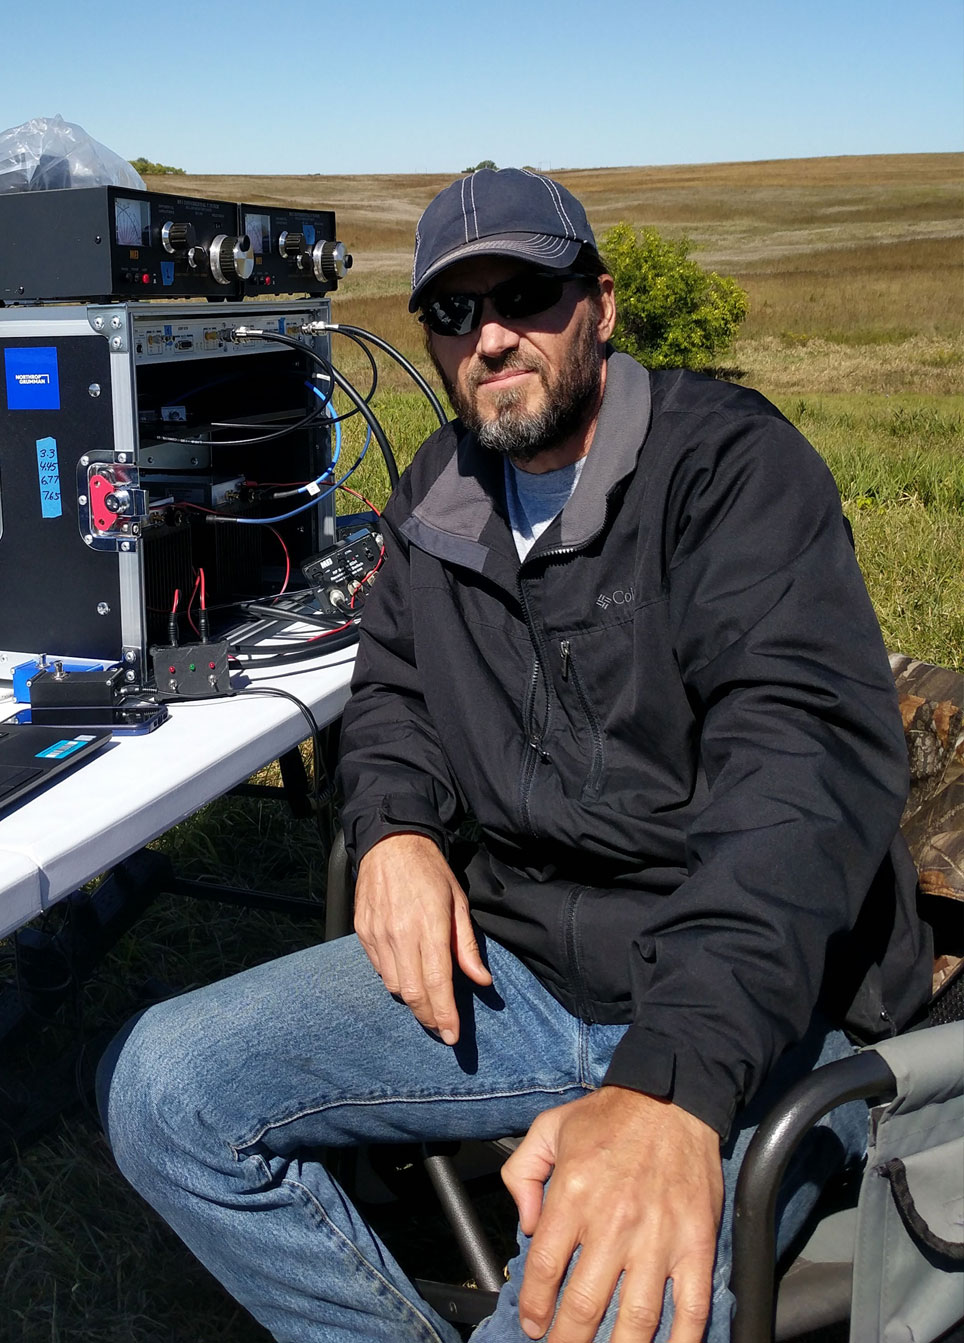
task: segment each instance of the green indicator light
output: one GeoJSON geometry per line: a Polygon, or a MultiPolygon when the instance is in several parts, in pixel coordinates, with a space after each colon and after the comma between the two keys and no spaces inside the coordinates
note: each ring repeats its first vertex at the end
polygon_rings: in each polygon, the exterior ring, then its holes
{"type": "Polygon", "coordinates": [[[192,662],[192,663],[189,664],[189,670],[192,672],[196,670],[196,664],[192,662]]]}

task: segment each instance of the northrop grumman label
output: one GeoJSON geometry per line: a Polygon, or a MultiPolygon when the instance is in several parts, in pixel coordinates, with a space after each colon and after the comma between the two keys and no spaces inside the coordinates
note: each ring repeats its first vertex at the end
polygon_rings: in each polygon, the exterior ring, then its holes
{"type": "Polygon", "coordinates": [[[60,398],[57,347],[8,347],[4,352],[7,403],[10,410],[60,410],[60,398]]]}

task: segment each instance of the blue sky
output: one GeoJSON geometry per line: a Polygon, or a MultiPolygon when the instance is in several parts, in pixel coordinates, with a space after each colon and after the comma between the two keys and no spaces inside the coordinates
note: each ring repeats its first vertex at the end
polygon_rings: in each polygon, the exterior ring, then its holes
{"type": "Polygon", "coordinates": [[[964,6],[960,0],[664,0],[473,4],[455,0],[314,0],[267,0],[208,6],[176,0],[152,6],[116,0],[44,0],[43,4],[7,6],[1,27],[0,130],[57,112],[127,158],[141,155],[198,173],[306,173],[457,172],[481,159],[542,168],[692,163],[847,154],[948,151],[964,147],[964,6]]]}

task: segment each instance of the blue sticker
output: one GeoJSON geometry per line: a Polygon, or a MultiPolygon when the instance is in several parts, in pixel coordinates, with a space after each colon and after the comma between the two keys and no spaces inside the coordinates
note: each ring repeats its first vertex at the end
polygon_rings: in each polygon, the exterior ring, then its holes
{"type": "Polygon", "coordinates": [[[56,438],[46,437],[36,441],[39,484],[42,518],[59,518],[62,514],[61,486],[56,438]]]}
{"type": "Polygon", "coordinates": [[[314,225],[306,223],[303,227],[303,233],[306,244],[310,247],[314,246],[316,236],[314,225]]]}
{"type": "Polygon", "coordinates": [[[60,400],[57,347],[15,347],[5,349],[4,355],[8,409],[13,410],[60,410],[60,400]]]}
{"type": "Polygon", "coordinates": [[[162,285],[168,286],[174,284],[175,274],[175,263],[171,261],[160,261],[162,285]]]}
{"type": "Polygon", "coordinates": [[[85,738],[63,739],[36,753],[36,758],[64,759],[82,748],[87,741],[91,740],[90,736],[85,738]]]}

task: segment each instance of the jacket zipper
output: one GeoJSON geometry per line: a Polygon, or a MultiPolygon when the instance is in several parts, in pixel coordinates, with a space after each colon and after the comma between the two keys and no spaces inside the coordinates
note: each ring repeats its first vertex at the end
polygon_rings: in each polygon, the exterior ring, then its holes
{"type": "MultiPolygon", "coordinates": [[[[518,578],[520,602],[535,656],[526,702],[523,708],[523,725],[529,749],[524,754],[520,779],[519,804],[524,827],[530,834],[534,834],[531,817],[530,800],[533,778],[538,757],[548,763],[551,758],[544,748],[543,743],[548,726],[551,709],[551,700],[548,688],[550,681],[546,678],[546,717],[538,734],[535,729],[534,718],[535,692],[543,665],[542,651],[532,617],[521,571],[518,578]]],[[[603,523],[594,535],[578,545],[557,547],[544,552],[538,558],[557,559],[577,552],[604,530],[611,503],[607,497],[603,523]]],[[[584,697],[580,695],[587,710],[584,697]]],[[[598,724],[594,729],[598,735],[598,724]]]]}
{"type": "Polygon", "coordinates": [[[540,673],[540,665],[537,657],[533,663],[523,710],[523,725],[528,748],[523,755],[519,792],[519,804],[524,826],[528,833],[534,834],[529,806],[529,799],[537,758],[541,755],[548,760],[534,731],[533,719],[534,701],[540,673]]]}
{"type": "Polygon", "coordinates": [[[548,726],[551,708],[547,679],[544,674],[541,652],[521,575],[518,581],[521,607],[534,652],[534,660],[525,703],[523,707],[523,726],[528,748],[524,755],[520,782],[519,801],[523,823],[527,832],[534,835],[530,807],[531,788],[538,758],[548,763],[551,757],[544,748],[543,742],[548,726]],[[547,685],[545,718],[538,733],[535,724],[535,696],[541,675],[547,685]]]}
{"type": "Polygon", "coordinates": [[[598,797],[604,761],[603,736],[598,719],[586,694],[572,657],[570,639],[565,639],[560,642],[563,681],[569,681],[570,675],[576,695],[589,727],[592,744],[591,765],[587,782],[583,791],[585,797],[598,797]]]}
{"type": "Polygon", "coordinates": [[[578,905],[586,889],[581,886],[573,886],[568,897],[564,917],[564,929],[566,958],[568,963],[570,982],[574,989],[575,1004],[577,1017],[586,1022],[592,1022],[593,1018],[583,980],[578,949],[578,943],[576,927],[578,905]]]}

